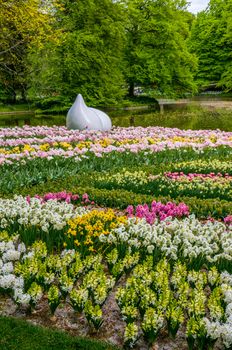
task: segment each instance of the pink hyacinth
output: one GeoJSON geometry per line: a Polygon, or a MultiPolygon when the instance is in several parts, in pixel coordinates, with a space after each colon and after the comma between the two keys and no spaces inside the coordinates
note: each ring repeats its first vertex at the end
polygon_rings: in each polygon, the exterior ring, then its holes
{"type": "MultiPolygon", "coordinates": [[[[63,192],[52,193],[48,193],[43,196],[35,195],[34,198],[37,198],[41,200],[41,202],[45,202],[49,200],[65,201],[67,203],[75,202],[79,201],[79,203],[84,204],[94,204],[94,201],[90,201],[89,197],[87,193],[83,194],[81,198],[78,194],[67,193],[66,191],[61,191],[63,192]]],[[[31,197],[27,195],[26,199],[28,203],[30,203],[31,197]]]]}
{"type": "Polygon", "coordinates": [[[228,215],[228,216],[224,218],[224,223],[228,225],[232,225],[232,215],[228,215]]]}
{"type": "Polygon", "coordinates": [[[174,203],[170,202],[163,204],[160,202],[152,201],[150,208],[147,204],[141,205],[139,205],[134,208],[132,205],[128,206],[126,210],[128,217],[132,217],[134,216],[140,218],[145,218],[146,220],[149,224],[153,224],[155,220],[155,219],[164,220],[168,217],[178,217],[178,218],[189,215],[189,210],[188,206],[184,203],[179,203],[178,205],[174,203]]]}
{"type": "Polygon", "coordinates": [[[206,179],[210,179],[225,178],[229,180],[231,180],[232,178],[229,174],[222,175],[221,173],[217,173],[217,174],[212,172],[208,174],[197,173],[193,173],[185,174],[182,172],[168,172],[164,173],[165,176],[173,180],[178,180],[185,179],[189,181],[191,181],[195,178],[206,179]]]}
{"type": "Polygon", "coordinates": [[[90,203],[89,197],[87,193],[84,193],[82,196],[82,198],[83,202],[88,203],[90,203]]]}

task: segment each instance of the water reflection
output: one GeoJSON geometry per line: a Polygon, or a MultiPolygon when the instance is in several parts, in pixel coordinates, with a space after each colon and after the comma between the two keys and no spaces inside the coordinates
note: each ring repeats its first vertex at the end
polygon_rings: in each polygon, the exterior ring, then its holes
{"type": "Polygon", "coordinates": [[[12,127],[17,126],[21,127],[25,125],[36,126],[44,125],[48,126],[59,125],[65,125],[65,116],[45,116],[25,115],[27,116],[21,115],[7,115],[1,116],[0,114],[0,127],[12,127]]]}
{"type": "MultiPolygon", "coordinates": [[[[187,107],[181,104],[177,106],[169,105],[165,107],[165,113],[161,114],[157,107],[153,108],[144,108],[128,110],[106,110],[107,114],[111,117],[114,126],[122,126],[126,127],[131,126],[141,126],[145,127],[150,126],[174,127],[182,129],[219,129],[227,131],[232,131],[232,109],[227,110],[225,109],[217,109],[196,107],[187,107]]],[[[60,126],[65,125],[66,119],[66,115],[30,115],[8,115],[0,116],[0,127],[12,127],[17,126],[21,127],[25,125],[36,126],[42,125],[51,126],[56,125],[60,126]]]]}

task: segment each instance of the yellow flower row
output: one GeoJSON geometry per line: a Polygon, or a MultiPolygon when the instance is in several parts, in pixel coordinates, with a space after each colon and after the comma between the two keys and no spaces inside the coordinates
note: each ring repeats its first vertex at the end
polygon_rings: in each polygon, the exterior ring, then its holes
{"type": "Polygon", "coordinates": [[[93,210],[81,216],[77,216],[77,217],[68,221],[68,229],[66,233],[67,239],[66,245],[80,247],[82,248],[86,246],[88,250],[93,251],[97,244],[98,240],[97,238],[101,235],[108,235],[112,230],[116,228],[121,224],[126,224],[127,220],[126,216],[117,216],[111,208],[106,211],[93,210]]]}
{"type": "MultiPolygon", "coordinates": [[[[62,142],[58,142],[46,143],[42,144],[37,147],[27,144],[20,146],[16,146],[12,148],[3,148],[5,147],[0,148],[0,154],[17,154],[27,152],[34,152],[38,149],[42,151],[48,151],[53,148],[62,148],[66,150],[72,150],[76,148],[82,149],[85,148],[89,149],[93,145],[99,145],[105,148],[111,145],[118,147],[128,144],[138,144],[142,142],[150,144],[156,144],[161,142],[165,140],[161,138],[146,137],[141,140],[136,138],[132,139],[115,140],[110,138],[105,138],[100,140],[92,141],[88,140],[74,143],[62,142]]],[[[180,142],[184,142],[189,143],[187,142],[199,143],[203,141],[201,138],[194,138],[174,136],[168,139],[164,139],[173,143],[180,142]]],[[[214,137],[210,137],[212,142],[216,142],[218,140],[214,137]]]]}

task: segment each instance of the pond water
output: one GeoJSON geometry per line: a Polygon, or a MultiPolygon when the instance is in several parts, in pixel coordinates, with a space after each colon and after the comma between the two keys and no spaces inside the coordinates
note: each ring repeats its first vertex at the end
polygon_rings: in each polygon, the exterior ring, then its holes
{"type": "MultiPolygon", "coordinates": [[[[174,127],[182,129],[218,129],[228,131],[232,131],[232,109],[225,109],[205,108],[198,106],[188,106],[179,104],[179,106],[165,106],[165,110],[163,114],[156,108],[147,108],[128,110],[108,110],[107,113],[111,118],[114,126],[122,126],[126,127],[131,126],[141,126],[145,127],[150,126],[174,127]]],[[[16,115],[0,115],[0,127],[8,127],[28,125],[34,126],[41,125],[53,126],[54,125],[65,125],[66,117],[65,115],[48,115],[18,114],[16,115]]]]}

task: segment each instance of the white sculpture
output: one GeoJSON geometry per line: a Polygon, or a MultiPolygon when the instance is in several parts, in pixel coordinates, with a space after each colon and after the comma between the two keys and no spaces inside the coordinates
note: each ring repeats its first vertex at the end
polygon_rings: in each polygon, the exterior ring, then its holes
{"type": "Polygon", "coordinates": [[[108,115],[101,111],[93,108],[87,107],[81,94],[78,95],[74,103],[68,112],[66,120],[66,124],[68,129],[77,129],[82,130],[86,129],[91,130],[98,130],[103,131],[110,130],[112,126],[111,120],[108,115]]]}

